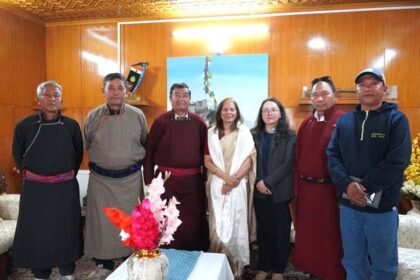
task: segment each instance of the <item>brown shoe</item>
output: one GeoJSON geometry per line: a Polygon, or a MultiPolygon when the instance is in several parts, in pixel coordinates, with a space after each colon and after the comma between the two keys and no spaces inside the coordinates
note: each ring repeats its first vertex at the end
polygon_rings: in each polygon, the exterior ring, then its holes
{"type": "Polygon", "coordinates": [[[273,273],[272,276],[272,278],[270,279],[275,280],[283,280],[284,278],[283,279],[283,274],[279,273],[273,273]]]}
{"type": "Polygon", "coordinates": [[[265,280],[267,277],[269,273],[264,271],[260,271],[262,270],[258,271],[254,278],[254,280],[265,280]]]}

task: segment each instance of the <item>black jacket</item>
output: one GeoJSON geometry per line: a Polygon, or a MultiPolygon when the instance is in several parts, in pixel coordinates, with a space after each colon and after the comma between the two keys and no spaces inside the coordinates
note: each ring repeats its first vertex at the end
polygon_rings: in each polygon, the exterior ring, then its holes
{"type": "Polygon", "coordinates": [[[379,109],[371,111],[361,111],[359,104],[355,111],[344,115],[339,119],[327,150],[328,166],[332,180],[338,186],[340,195],[347,190],[347,185],[353,181],[349,176],[357,177],[362,179],[361,183],[367,190],[369,194],[383,190],[382,196],[378,209],[367,207],[360,208],[351,204],[348,199],[341,199],[341,203],[349,207],[368,212],[381,212],[388,211],[398,204],[400,197],[400,191],[403,181],[403,173],[410,160],[411,152],[411,141],[408,121],[405,115],[398,110],[395,104],[384,102],[379,109]]]}
{"type": "MultiPolygon", "coordinates": [[[[267,167],[267,174],[264,174],[262,159],[262,145],[261,145],[263,134],[256,131],[252,131],[253,138],[256,146],[257,154],[257,176],[256,183],[262,179],[271,187],[272,197],[274,202],[285,202],[290,200],[293,196],[293,167],[294,163],[296,138],[295,134],[291,132],[287,136],[282,136],[276,131],[271,143],[267,167]]],[[[261,193],[255,188],[254,195],[255,198],[265,199],[266,195],[261,193]]]]}

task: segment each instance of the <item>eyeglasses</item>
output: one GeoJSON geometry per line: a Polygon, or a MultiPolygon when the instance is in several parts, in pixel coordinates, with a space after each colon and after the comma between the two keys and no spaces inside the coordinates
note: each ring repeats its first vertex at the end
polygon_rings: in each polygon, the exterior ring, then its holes
{"type": "Polygon", "coordinates": [[[262,113],[265,114],[271,113],[273,114],[280,111],[279,109],[275,108],[268,109],[266,108],[264,109],[262,109],[262,113]]]}
{"type": "Polygon", "coordinates": [[[325,82],[329,84],[333,92],[337,91],[336,90],[336,88],[331,77],[332,76],[321,76],[323,77],[316,78],[311,81],[311,85],[312,87],[319,82],[325,82]]]}

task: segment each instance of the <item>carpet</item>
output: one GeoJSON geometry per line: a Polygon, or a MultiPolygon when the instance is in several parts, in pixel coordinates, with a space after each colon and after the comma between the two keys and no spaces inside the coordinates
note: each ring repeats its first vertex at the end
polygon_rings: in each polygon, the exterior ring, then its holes
{"type": "MultiPolygon", "coordinates": [[[[88,256],[84,256],[76,262],[76,268],[75,275],[76,279],[81,280],[87,279],[88,275],[96,269],[95,264],[88,256]]],[[[33,276],[30,270],[26,269],[12,269],[12,270],[8,277],[8,280],[32,280],[33,276]]],[[[60,280],[60,275],[58,269],[54,268],[50,277],[51,280],[60,280]]]]}
{"type": "MultiPolygon", "coordinates": [[[[89,274],[95,270],[95,264],[88,256],[84,256],[76,262],[76,267],[75,276],[77,280],[86,280],[89,274]]],[[[257,272],[258,252],[258,248],[255,243],[250,246],[251,251],[250,258],[250,265],[248,265],[244,268],[244,272],[242,276],[242,280],[252,280],[257,272]]],[[[321,279],[304,273],[300,271],[289,262],[286,269],[284,276],[284,280],[323,280],[321,279]]],[[[33,278],[31,271],[27,269],[12,269],[10,274],[8,276],[8,280],[32,280],[33,278]]],[[[59,272],[57,268],[54,268],[51,275],[50,280],[59,280],[60,278],[59,272]]],[[[119,263],[115,263],[115,267],[118,267],[119,263]]],[[[271,275],[268,275],[267,279],[271,279],[271,275]]]]}

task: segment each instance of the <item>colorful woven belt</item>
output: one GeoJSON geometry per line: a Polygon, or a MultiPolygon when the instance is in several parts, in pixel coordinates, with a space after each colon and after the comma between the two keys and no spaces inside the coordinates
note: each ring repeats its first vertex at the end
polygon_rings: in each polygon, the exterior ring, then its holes
{"type": "Polygon", "coordinates": [[[45,175],[37,174],[32,172],[27,169],[25,169],[23,173],[23,176],[25,180],[36,181],[34,182],[51,183],[59,183],[70,180],[74,178],[75,178],[75,171],[71,170],[67,172],[60,173],[53,175],[45,175]]]}

